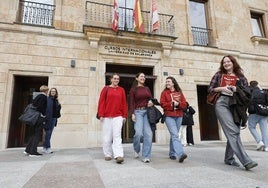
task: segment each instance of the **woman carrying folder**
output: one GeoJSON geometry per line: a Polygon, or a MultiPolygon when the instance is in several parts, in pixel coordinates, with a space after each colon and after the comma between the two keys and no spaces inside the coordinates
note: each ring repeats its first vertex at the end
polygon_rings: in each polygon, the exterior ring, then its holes
{"type": "Polygon", "coordinates": [[[222,58],[219,69],[216,73],[212,78],[207,92],[220,92],[221,94],[215,105],[216,115],[222,127],[224,133],[227,139],[227,144],[225,152],[225,156],[224,160],[225,164],[235,166],[241,166],[235,161],[234,154],[236,156],[245,168],[247,170],[256,167],[258,164],[251,159],[247,154],[242,144],[240,134],[240,127],[234,121],[232,111],[232,107],[229,106],[229,102],[236,91],[238,84],[243,87],[248,87],[248,83],[247,79],[244,75],[240,66],[235,58],[231,55],[227,55],[222,58]]]}

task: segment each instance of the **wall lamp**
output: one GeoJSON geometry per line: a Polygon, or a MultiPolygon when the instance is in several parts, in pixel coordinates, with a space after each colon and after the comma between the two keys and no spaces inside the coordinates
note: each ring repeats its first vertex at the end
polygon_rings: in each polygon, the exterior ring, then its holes
{"type": "Polygon", "coordinates": [[[70,66],[73,68],[75,68],[76,64],[75,60],[71,60],[71,62],[70,66]]]}
{"type": "Polygon", "coordinates": [[[179,73],[180,75],[184,75],[184,69],[180,68],[182,69],[179,69],[179,73]]]}

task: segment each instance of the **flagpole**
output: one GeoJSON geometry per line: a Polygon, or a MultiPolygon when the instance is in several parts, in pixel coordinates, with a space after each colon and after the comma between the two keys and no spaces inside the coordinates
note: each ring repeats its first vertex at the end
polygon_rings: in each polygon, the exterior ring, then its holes
{"type": "Polygon", "coordinates": [[[127,11],[126,6],[126,0],[125,1],[125,19],[124,30],[127,31],[127,21],[126,18],[127,20],[126,13],[126,9],[127,11]]]}
{"type": "Polygon", "coordinates": [[[152,0],[151,1],[150,12],[149,17],[150,15],[150,19],[148,20],[150,20],[149,27],[149,33],[152,33],[152,13],[153,15],[152,8],[152,0]]]}

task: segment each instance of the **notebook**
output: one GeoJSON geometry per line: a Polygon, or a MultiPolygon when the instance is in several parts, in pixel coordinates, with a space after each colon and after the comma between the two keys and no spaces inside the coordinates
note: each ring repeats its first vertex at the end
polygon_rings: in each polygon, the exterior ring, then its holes
{"type": "MultiPolygon", "coordinates": [[[[237,77],[235,76],[224,74],[223,74],[221,79],[221,83],[220,85],[221,87],[230,86],[235,86],[237,81],[237,77]]],[[[231,96],[234,94],[227,93],[223,91],[221,93],[225,95],[229,95],[231,96]]]]}

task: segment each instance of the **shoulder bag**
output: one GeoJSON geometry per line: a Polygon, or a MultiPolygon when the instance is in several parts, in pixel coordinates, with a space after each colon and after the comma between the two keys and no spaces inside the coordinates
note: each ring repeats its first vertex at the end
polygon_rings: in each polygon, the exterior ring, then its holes
{"type": "Polygon", "coordinates": [[[207,96],[207,103],[211,105],[215,105],[216,103],[216,102],[220,96],[220,93],[218,92],[210,92],[207,96]]]}
{"type": "Polygon", "coordinates": [[[27,105],[23,113],[18,119],[22,122],[26,124],[26,125],[35,126],[40,116],[40,112],[37,111],[35,105],[34,107],[32,103],[31,103],[27,105]]]}

